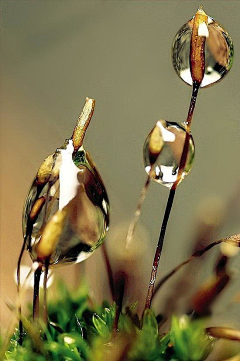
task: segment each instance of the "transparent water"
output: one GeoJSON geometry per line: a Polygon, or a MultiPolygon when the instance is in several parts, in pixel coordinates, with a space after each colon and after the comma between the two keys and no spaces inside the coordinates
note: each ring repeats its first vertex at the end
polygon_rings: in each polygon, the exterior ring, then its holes
{"type": "MultiPolygon", "coordinates": [[[[186,136],[186,131],[184,127],[174,122],[170,122],[163,120],[159,120],[148,136],[145,142],[143,150],[144,162],[145,169],[148,174],[157,182],[169,188],[173,185],[177,178],[178,174],[180,161],[183,149],[186,136]],[[159,155],[151,170],[152,156],[149,150],[149,144],[152,134],[156,133],[156,127],[160,133],[159,139],[161,142],[161,150],[159,155]]],[[[188,153],[186,164],[183,172],[181,178],[181,182],[191,169],[194,157],[195,148],[192,136],[190,136],[189,148],[188,153]]],[[[155,135],[156,140],[156,134],[155,135]]]]}
{"type": "MultiPolygon", "coordinates": [[[[234,52],[232,39],[224,28],[218,24],[215,20],[208,16],[208,37],[206,37],[205,48],[205,74],[202,82],[201,87],[206,87],[222,79],[228,72],[231,68],[233,60],[233,56],[234,52]]],[[[188,84],[192,86],[192,80],[190,70],[190,46],[193,23],[193,18],[182,27],[176,35],[173,42],[172,55],[173,66],[179,77],[188,84]]]]}
{"type": "Polygon", "coordinates": [[[27,239],[27,247],[33,260],[39,260],[41,253],[44,244],[49,237],[49,228],[55,240],[54,250],[51,254],[50,260],[50,264],[80,262],[88,258],[91,254],[102,242],[108,230],[109,224],[109,203],[107,193],[101,178],[91,158],[89,153],[84,150],[83,146],[73,155],[72,140],[66,140],[64,146],[58,149],[43,162],[33,182],[26,199],[23,214],[23,234],[27,239]]]}

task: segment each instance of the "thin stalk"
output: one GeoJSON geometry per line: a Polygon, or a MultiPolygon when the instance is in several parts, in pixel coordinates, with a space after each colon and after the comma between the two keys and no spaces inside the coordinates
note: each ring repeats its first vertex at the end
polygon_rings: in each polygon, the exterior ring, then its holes
{"type": "MultiPolygon", "coordinates": [[[[11,321],[7,329],[3,342],[1,346],[0,355],[0,359],[1,361],[4,357],[6,351],[7,351],[9,343],[14,332],[15,327],[16,323],[16,319],[15,316],[17,316],[18,320],[21,316],[19,313],[19,309],[21,302],[23,298],[28,285],[28,282],[32,273],[36,270],[35,265],[36,264],[33,264],[21,287],[18,294],[17,293],[17,298],[15,303],[16,307],[10,305],[10,309],[15,311],[11,321]]],[[[7,306],[9,307],[8,303],[7,306]]]]}
{"type": "Polygon", "coordinates": [[[126,249],[128,249],[132,241],[133,235],[135,230],[140,216],[143,203],[146,197],[147,192],[150,184],[151,178],[149,174],[143,188],[142,189],[138,203],[134,216],[134,217],[129,227],[126,242],[126,249]]]}
{"type": "Polygon", "coordinates": [[[40,283],[40,279],[42,272],[42,265],[39,265],[34,274],[34,283],[33,300],[33,318],[34,320],[38,318],[39,318],[39,295],[40,283]]]}
{"type": "Polygon", "coordinates": [[[18,312],[20,306],[22,302],[22,300],[27,288],[29,287],[29,282],[31,281],[31,277],[34,272],[36,271],[39,266],[39,264],[38,262],[34,262],[27,275],[23,283],[22,284],[18,294],[17,293],[17,298],[15,303],[16,305],[16,312],[18,313],[18,317],[21,316],[18,312]]]}
{"type": "MultiPolygon", "coordinates": [[[[19,297],[21,285],[21,276],[20,271],[21,263],[22,259],[26,244],[27,239],[25,236],[23,243],[18,260],[17,267],[17,293],[19,297]]],[[[20,318],[19,325],[19,344],[22,345],[23,339],[23,325],[21,320],[20,318]]],[[[18,309],[19,314],[21,317],[21,304],[20,302],[18,309]]]]}
{"type": "Polygon", "coordinates": [[[240,235],[237,235],[219,240],[218,240],[208,245],[202,249],[195,252],[188,259],[181,263],[171,271],[162,278],[157,284],[154,291],[153,298],[162,287],[168,280],[169,279],[183,267],[189,263],[194,259],[198,258],[202,256],[208,251],[217,245],[218,245],[224,242],[232,245],[238,247],[240,246],[240,235]]]}
{"type": "Polygon", "coordinates": [[[188,152],[189,148],[190,134],[190,128],[193,115],[195,108],[197,96],[199,88],[199,84],[194,83],[193,86],[191,99],[188,112],[187,119],[185,123],[186,127],[186,135],[185,139],[182,153],[180,161],[178,174],[177,178],[172,187],[174,189],[176,189],[182,178],[182,174],[184,170],[187,160],[188,152]]]}
{"type": "Polygon", "coordinates": [[[177,186],[181,180],[182,174],[184,170],[186,163],[188,154],[190,137],[190,127],[195,107],[198,92],[200,84],[195,82],[193,85],[192,95],[188,112],[186,124],[186,135],[182,153],[179,166],[178,175],[176,180],[172,186],[169,195],[166,207],[162,224],[159,238],[158,243],[155,254],[151,273],[149,285],[148,292],[145,305],[145,310],[150,308],[154,291],[154,288],[159,264],[164,240],[167,226],[171,211],[172,207],[177,186]]]}
{"type": "Polygon", "coordinates": [[[191,120],[192,122],[193,115],[195,108],[197,97],[200,85],[201,84],[199,84],[195,82],[194,84],[193,82],[192,93],[189,108],[188,112],[187,119],[184,123],[188,128],[190,131],[191,120]]]}
{"type": "Polygon", "coordinates": [[[49,259],[45,264],[44,270],[44,274],[43,291],[43,320],[47,325],[48,320],[48,316],[47,299],[47,283],[48,279],[49,263],[49,259]]]}
{"type": "Polygon", "coordinates": [[[74,265],[74,275],[75,273],[74,282],[74,286],[77,290],[79,287],[79,286],[81,283],[83,279],[84,269],[84,264],[85,263],[81,262],[74,265]]]}
{"type": "Polygon", "coordinates": [[[115,292],[114,281],[112,268],[110,262],[107,251],[105,244],[104,242],[102,245],[102,248],[104,259],[106,266],[108,277],[109,283],[112,299],[113,301],[117,301],[115,299],[115,292]]]}
{"type": "Polygon", "coordinates": [[[175,194],[175,189],[171,188],[168,199],[166,207],[162,224],[159,238],[156,250],[151,273],[149,285],[147,298],[146,300],[145,309],[146,309],[150,308],[152,300],[157,272],[160,259],[164,240],[166,230],[173,203],[175,194]]]}
{"type": "MultiPolygon", "coordinates": [[[[125,278],[123,283],[121,283],[120,287],[114,287],[114,280],[113,273],[110,262],[105,244],[103,244],[102,247],[105,262],[107,270],[109,283],[111,292],[112,298],[117,304],[116,316],[114,323],[114,328],[116,331],[119,317],[122,307],[122,302],[124,294],[125,278]],[[116,289],[119,290],[119,295],[116,294],[116,289]]],[[[143,203],[146,197],[147,192],[150,184],[151,178],[149,173],[146,181],[144,186],[142,189],[136,210],[132,221],[129,226],[127,235],[126,244],[126,249],[128,249],[132,241],[133,235],[137,225],[140,216],[143,203]]]]}
{"type": "Polygon", "coordinates": [[[113,326],[113,330],[115,330],[115,332],[118,328],[118,324],[120,315],[122,311],[122,309],[124,294],[127,278],[126,274],[125,273],[120,271],[116,276],[116,280],[115,282],[117,291],[115,295],[116,301],[116,313],[114,322],[113,326]]]}

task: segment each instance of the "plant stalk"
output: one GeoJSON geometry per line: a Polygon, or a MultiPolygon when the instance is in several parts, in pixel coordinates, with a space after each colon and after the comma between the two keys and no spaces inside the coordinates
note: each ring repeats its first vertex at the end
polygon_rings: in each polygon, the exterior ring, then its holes
{"type": "MultiPolygon", "coordinates": [[[[18,260],[17,267],[17,293],[19,297],[21,285],[21,276],[20,271],[21,263],[23,255],[25,249],[26,243],[27,238],[25,236],[22,246],[18,260]]],[[[19,321],[19,344],[22,345],[23,339],[23,325],[21,319],[19,321]]],[[[20,303],[18,308],[18,312],[21,317],[21,303],[20,303]]]]}
{"type": "Polygon", "coordinates": [[[157,284],[154,291],[153,298],[165,283],[169,279],[183,267],[189,263],[194,259],[198,258],[204,255],[207,251],[211,250],[215,246],[225,242],[237,247],[239,247],[240,245],[240,235],[235,235],[230,237],[219,240],[218,240],[195,252],[186,260],[181,263],[171,271],[164,276],[157,284]]]}
{"type": "Polygon", "coordinates": [[[182,174],[186,165],[189,147],[190,135],[190,127],[194,112],[196,103],[197,96],[200,84],[194,81],[193,85],[192,94],[189,108],[186,123],[185,121],[186,127],[186,135],[182,153],[179,166],[178,175],[176,180],[172,186],[169,195],[166,207],[162,224],[159,238],[155,254],[151,273],[149,285],[148,292],[145,305],[145,310],[150,308],[154,292],[154,288],[159,264],[163,246],[166,230],[172,207],[176,190],[178,185],[182,179],[182,174]]]}
{"type": "Polygon", "coordinates": [[[175,193],[175,189],[171,188],[168,199],[166,207],[162,224],[159,238],[156,250],[151,273],[148,291],[148,293],[145,306],[145,310],[151,307],[151,305],[154,289],[155,282],[158,268],[162,250],[165,234],[168,222],[172,207],[174,199],[175,193]]]}
{"type": "Polygon", "coordinates": [[[48,278],[49,264],[49,260],[47,260],[45,264],[44,270],[44,274],[43,291],[43,319],[45,323],[46,325],[48,321],[48,315],[47,298],[47,284],[48,278]]]}
{"type": "Polygon", "coordinates": [[[110,262],[108,255],[108,253],[104,242],[101,247],[103,247],[102,248],[104,259],[106,266],[108,277],[109,284],[112,298],[113,301],[116,301],[115,292],[114,281],[112,268],[110,262]]]}
{"type": "Polygon", "coordinates": [[[40,264],[36,270],[34,274],[34,284],[33,301],[33,319],[35,320],[39,318],[39,295],[40,283],[40,279],[42,272],[42,264],[40,264]]]}
{"type": "Polygon", "coordinates": [[[147,179],[144,186],[141,191],[140,197],[138,203],[133,219],[129,226],[127,235],[126,244],[126,249],[128,249],[132,241],[133,235],[137,225],[141,212],[142,206],[146,197],[147,193],[150,183],[151,179],[150,174],[152,170],[151,170],[147,177],[147,179]]]}

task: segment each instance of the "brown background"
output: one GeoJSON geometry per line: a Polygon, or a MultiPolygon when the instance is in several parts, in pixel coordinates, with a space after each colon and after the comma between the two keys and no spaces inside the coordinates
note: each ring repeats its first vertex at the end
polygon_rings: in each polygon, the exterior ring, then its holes
{"type": "MultiPolygon", "coordinates": [[[[1,211],[1,256],[0,273],[1,319],[6,325],[10,315],[3,301],[9,298],[14,300],[16,287],[12,279],[22,241],[21,224],[21,214],[24,200],[31,182],[40,164],[46,156],[55,150],[71,133],[86,96],[94,97],[96,101],[96,110],[85,141],[86,148],[90,150],[99,168],[106,185],[111,203],[111,226],[130,220],[146,176],[144,171],[142,159],[142,148],[144,139],[158,118],[181,122],[186,118],[191,89],[177,77],[171,63],[171,48],[172,40],[178,30],[196,11],[200,1],[1,1],[1,211]]],[[[178,190],[166,238],[161,265],[161,275],[185,258],[194,233],[197,207],[202,200],[213,196],[218,198],[224,203],[232,195],[240,180],[240,141],[239,68],[240,40],[239,35],[240,1],[202,1],[205,11],[226,27],[233,39],[236,54],[232,71],[222,82],[200,92],[192,128],[196,146],[196,157],[192,171],[178,190]]],[[[141,222],[149,234],[150,244],[147,248],[143,262],[147,270],[141,284],[145,291],[152,258],[168,193],[168,189],[153,183],[143,209],[141,222]]],[[[238,207],[233,215],[219,232],[217,238],[240,232],[239,216],[240,212],[238,207]]],[[[91,283],[101,289],[105,276],[96,267],[99,251],[87,262],[87,273],[94,269],[91,283]]],[[[237,273],[233,284],[222,298],[223,303],[228,301],[231,295],[240,288],[238,258],[233,265],[237,273]]],[[[73,277],[73,266],[61,269],[70,281],[73,277]]],[[[231,310],[232,319],[239,313],[240,306],[236,305],[231,310]]],[[[212,270],[212,262],[206,262],[205,274],[212,270]]],[[[229,313],[223,317],[228,321],[229,313]]]]}

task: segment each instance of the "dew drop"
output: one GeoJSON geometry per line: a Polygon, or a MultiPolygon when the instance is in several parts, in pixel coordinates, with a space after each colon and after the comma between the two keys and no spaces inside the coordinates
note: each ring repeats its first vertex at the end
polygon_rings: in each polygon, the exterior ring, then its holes
{"type": "MultiPolygon", "coordinates": [[[[169,188],[173,185],[177,178],[179,167],[181,157],[183,149],[186,136],[186,131],[184,127],[174,122],[170,122],[163,120],[159,120],[146,139],[143,150],[144,162],[145,169],[148,174],[157,182],[169,188]],[[161,151],[154,164],[153,165],[152,160],[151,153],[149,149],[149,144],[152,135],[155,130],[157,126],[161,134],[161,143],[162,141],[161,151]]],[[[189,150],[185,167],[181,177],[181,181],[189,172],[191,168],[193,162],[195,149],[194,148],[194,144],[192,136],[190,136],[189,150]]]]}
{"type": "MultiPolygon", "coordinates": [[[[31,269],[32,268],[26,265],[22,265],[20,269],[21,269],[20,275],[21,273],[21,278],[20,283],[23,285],[27,278],[31,269]]],[[[53,283],[54,279],[54,275],[51,270],[49,270],[47,282],[47,287],[49,288],[53,283]]],[[[26,288],[33,288],[34,286],[34,278],[32,273],[32,276],[29,277],[25,285],[26,288]]],[[[44,286],[44,273],[42,273],[40,277],[40,287],[43,288],[44,286]]],[[[17,275],[17,268],[14,272],[14,280],[16,284],[18,284],[17,275]]]]}
{"type": "Polygon", "coordinates": [[[23,234],[27,239],[27,247],[33,261],[41,260],[43,263],[45,258],[50,257],[50,265],[62,263],[77,263],[82,261],[89,257],[94,250],[101,244],[108,230],[109,224],[109,202],[105,187],[90,155],[82,146],[75,152],[72,144],[72,140],[66,140],[64,146],[58,149],[42,163],[26,198],[23,214],[23,234]]]}
{"type": "MultiPolygon", "coordinates": [[[[208,16],[208,22],[207,29],[200,29],[206,37],[205,48],[205,73],[200,87],[206,87],[220,80],[228,73],[232,66],[234,50],[232,40],[226,30],[213,19],[208,16]]],[[[172,59],[174,68],[179,77],[185,82],[190,85],[192,85],[192,79],[190,69],[190,46],[192,30],[194,18],[193,18],[183,26],[176,35],[173,42],[172,55],[172,59]]]]}

